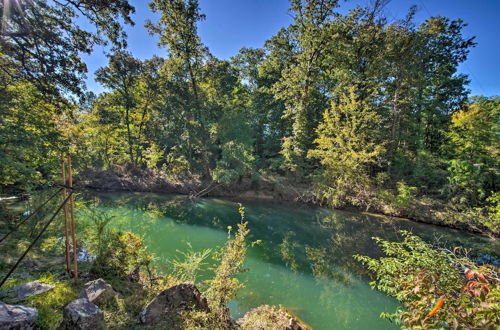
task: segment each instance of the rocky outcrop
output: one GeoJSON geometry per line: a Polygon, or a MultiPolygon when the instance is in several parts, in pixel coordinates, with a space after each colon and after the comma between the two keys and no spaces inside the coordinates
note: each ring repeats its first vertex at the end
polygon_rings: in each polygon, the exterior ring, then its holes
{"type": "Polygon", "coordinates": [[[252,330],[281,329],[284,330],[308,330],[311,328],[300,322],[285,309],[282,307],[263,305],[248,312],[241,318],[235,322],[243,329],[252,330]]]}
{"type": "Polygon", "coordinates": [[[93,303],[98,304],[102,303],[112,298],[118,294],[113,290],[111,285],[107,283],[101,278],[96,280],[88,282],[84,285],[81,293],[81,297],[88,299],[88,301],[93,303]]]}
{"type": "Polygon", "coordinates": [[[9,299],[13,299],[21,301],[26,299],[31,296],[37,295],[53,289],[56,287],[50,284],[45,283],[38,281],[34,281],[17,286],[16,286],[0,292],[0,297],[9,299]]]}
{"type": "Polygon", "coordinates": [[[94,330],[98,329],[104,326],[104,314],[97,306],[85,298],[80,298],[68,304],[63,311],[63,320],[59,329],[65,329],[94,330]]]}
{"type": "Polygon", "coordinates": [[[189,310],[209,310],[207,301],[201,294],[192,282],[187,282],[172,287],[163,291],[149,303],[140,314],[139,318],[142,323],[151,325],[159,322],[165,319],[174,319],[179,312],[189,310]]]}
{"type": "Polygon", "coordinates": [[[29,330],[34,328],[34,323],[38,317],[38,313],[36,309],[20,305],[10,305],[0,302],[0,330],[29,330]]]}

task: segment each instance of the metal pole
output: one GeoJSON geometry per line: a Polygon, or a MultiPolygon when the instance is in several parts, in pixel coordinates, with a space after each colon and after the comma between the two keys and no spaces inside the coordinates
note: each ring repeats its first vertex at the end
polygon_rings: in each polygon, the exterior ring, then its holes
{"type": "MultiPolygon", "coordinates": [[[[27,254],[31,249],[46,230],[50,224],[51,224],[58,214],[63,206],[67,204],[68,198],[66,198],[49,220],[38,235],[28,247],[16,263],[10,270],[4,278],[0,283],[0,287],[2,287],[7,280],[15,270],[27,254]]],[[[72,192],[70,192],[70,195],[72,195],[72,192]]]]}
{"type": "MultiPolygon", "coordinates": [[[[75,226],[74,203],[74,199],[72,193],[70,196],[70,201],[71,223],[72,238],[73,250],[73,269],[75,280],[78,280],[78,276],[77,255],[77,248],[76,233],[75,226]]],[[[73,188],[72,166],[71,157],[69,154],[67,157],[68,165],[69,187],[73,193],[73,188]]]]}
{"type": "MultiPolygon", "coordinates": [[[[65,237],[66,259],[66,265],[68,273],[70,273],[70,256],[69,239],[68,218],[68,210],[66,202],[64,205],[64,215],[65,233],[65,237]]],[[[65,166],[64,159],[64,155],[65,154],[61,153],[61,170],[63,189],[63,200],[66,200],[67,192],[65,186],[66,188],[65,166]]]]}

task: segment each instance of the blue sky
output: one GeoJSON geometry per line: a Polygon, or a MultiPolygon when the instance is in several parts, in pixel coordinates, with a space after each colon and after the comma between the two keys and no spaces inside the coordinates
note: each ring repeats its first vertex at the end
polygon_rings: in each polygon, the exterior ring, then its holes
{"type": "MultiPolygon", "coordinates": [[[[472,95],[500,95],[500,37],[500,0],[392,0],[385,9],[388,19],[395,19],[403,17],[411,5],[417,5],[419,10],[416,19],[418,23],[430,16],[444,15],[452,19],[462,18],[468,25],[463,32],[466,37],[476,36],[477,46],[471,50],[468,60],[459,67],[459,71],[469,75],[471,82],[470,87],[472,95]]],[[[199,24],[199,34],[203,42],[217,58],[227,59],[234,55],[243,47],[262,47],[264,42],[277,32],[282,27],[291,23],[291,18],[288,12],[289,4],[288,0],[199,0],[202,12],[208,17],[199,24]]],[[[133,18],[136,23],[135,27],[127,27],[129,51],[142,60],[155,55],[163,56],[166,50],[157,48],[157,37],[149,35],[143,24],[147,18],[154,21],[158,17],[150,11],[146,0],[130,0],[137,10],[133,18]]],[[[102,49],[96,49],[92,56],[84,56],[89,70],[87,82],[89,90],[96,92],[102,91],[102,87],[94,81],[94,70],[107,64],[107,60],[102,49]]],[[[344,12],[357,4],[364,4],[371,0],[352,0],[342,3],[340,11],[344,12]]]]}

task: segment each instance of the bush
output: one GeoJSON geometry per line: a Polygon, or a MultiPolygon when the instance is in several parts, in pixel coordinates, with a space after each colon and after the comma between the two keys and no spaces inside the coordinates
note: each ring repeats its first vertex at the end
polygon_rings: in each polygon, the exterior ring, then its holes
{"type": "Polygon", "coordinates": [[[397,183],[397,195],[388,190],[380,190],[376,192],[378,202],[382,204],[396,209],[409,207],[412,201],[416,196],[417,188],[408,185],[401,181],[397,183]]]}
{"type": "Polygon", "coordinates": [[[378,260],[365,256],[355,255],[355,259],[367,265],[368,269],[375,273],[377,279],[370,284],[379,290],[385,292],[399,300],[405,309],[399,309],[393,314],[382,314],[381,316],[401,324],[403,328],[434,328],[438,327],[465,328],[494,328],[500,321],[500,283],[498,277],[498,269],[492,266],[483,266],[479,267],[466,257],[460,257],[455,254],[459,249],[452,251],[441,249],[436,249],[418,237],[402,230],[403,242],[389,242],[378,238],[374,238],[387,256],[378,260]]]}
{"type": "Polygon", "coordinates": [[[143,242],[141,238],[133,233],[127,232],[114,231],[109,235],[109,239],[101,254],[97,255],[91,269],[92,273],[105,278],[116,278],[124,279],[135,269],[144,266],[151,276],[151,270],[150,265],[153,259],[153,257],[147,253],[143,242]]]}
{"type": "MultiPolygon", "coordinates": [[[[247,247],[245,239],[249,232],[247,226],[247,222],[244,222],[244,208],[240,206],[241,223],[238,226],[238,230],[235,235],[234,239],[228,240],[225,246],[216,254],[216,258],[220,261],[218,266],[214,270],[215,275],[212,280],[205,281],[209,288],[204,292],[209,304],[210,312],[189,312],[185,320],[184,328],[230,329],[234,329],[229,310],[227,306],[230,300],[234,298],[238,289],[244,287],[236,277],[240,272],[245,271],[243,267],[243,263],[246,257],[247,247]]],[[[231,227],[229,226],[229,231],[228,235],[230,238],[231,227]]]]}
{"type": "Polygon", "coordinates": [[[196,251],[193,251],[192,247],[190,243],[188,243],[188,251],[184,252],[177,250],[177,252],[184,258],[175,258],[172,262],[173,270],[173,274],[175,278],[182,282],[190,281],[195,282],[197,273],[206,263],[204,262],[206,258],[210,255],[212,249],[206,249],[200,252],[196,251]]]}

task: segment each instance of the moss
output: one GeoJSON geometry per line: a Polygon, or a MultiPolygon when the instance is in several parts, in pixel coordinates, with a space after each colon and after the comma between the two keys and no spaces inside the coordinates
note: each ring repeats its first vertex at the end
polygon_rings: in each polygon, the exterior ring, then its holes
{"type": "Polygon", "coordinates": [[[302,329],[307,330],[311,328],[291,314],[290,312],[281,306],[276,306],[262,305],[246,313],[244,317],[236,321],[239,326],[243,329],[250,330],[270,329],[282,330],[290,327],[293,318],[302,329]]]}
{"type": "Polygon", "coordinates": [[[64,282],[55,279],[54,275],[50,274],[43,274],[39,280],[45,283],[51,284],[56,287],[52,290],[48,291],[35,297],[29,299],[27,303],[37,308],[39,316],[36,322],[37,327],[44,329],[56,329],[63,317],[63,308],[69,303],[79,297],[79,285],[72,282],[64,282]]]}

